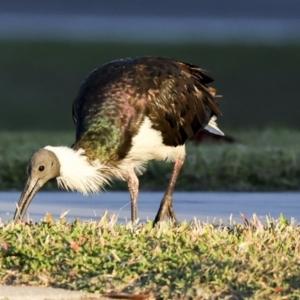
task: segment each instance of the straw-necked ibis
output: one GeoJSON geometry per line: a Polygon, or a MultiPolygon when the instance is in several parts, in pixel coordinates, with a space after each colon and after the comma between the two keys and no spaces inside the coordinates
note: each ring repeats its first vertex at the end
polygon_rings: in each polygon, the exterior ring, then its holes
{"type": "Polygon", "coordinates": [[[93,71],[88,76],[81,86],[73,105],[73,118],[76,125],[76,141],[71,147],[53,146],[47,146],[37,151],[29,161],[27,171],[28,177],[26,185],[20,198],[14,217],[14,221],[23,218],[29,204],[36,193],[49,179],[56,178],[59,186],[68,190],[77,191],[85,194],[98,192],[106,184],[115,178],[127,181],[131,199],[131,217],[134,222],[137,218],[137,203],[139,183],[137,175],[144,173],[146,163],[150,160],[164,160],[174,162],[174,169],[166,192],[162,200],[154,222],[156,223],[168,216],[176,223],[176,218],[173,207],[172,197],[176,181],[185,158],[185,142],[203,128],[216,134],[223,135],[216,123],[216,117],[220,112],[216,98],[216,90],[208,85],[213,80],[203,73],[201,69],[193,65],[163,57],[137,57],[112,61],[93,71]]]}

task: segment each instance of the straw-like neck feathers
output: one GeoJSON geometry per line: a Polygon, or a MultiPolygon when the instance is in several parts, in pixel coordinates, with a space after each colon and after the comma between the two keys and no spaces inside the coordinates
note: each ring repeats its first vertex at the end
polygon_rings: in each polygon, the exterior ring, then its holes
{"type": "Polygon", "coordinates": [[[86,155],[84,150],[80,149],[76,151],[70,148],[61,146],[59,147],[46,146],[45,149],[53,152],[56,156],[60,164],[60,174],[57,178],[58,186],[67,190],[77,191],[83,194],[93,193],[97,193],[105,184],[109,183],[109,174],[105,171],[107,171],[107,166],[100,164],[98,160],[93,161],[89,161],[86,155]]]}

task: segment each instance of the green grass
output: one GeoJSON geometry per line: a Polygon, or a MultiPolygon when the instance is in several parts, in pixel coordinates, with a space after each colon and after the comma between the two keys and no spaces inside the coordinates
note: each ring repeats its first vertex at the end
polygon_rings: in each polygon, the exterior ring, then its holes
{"type": "Polygon", "coordinates": [[[0,284],[18,285],[22,284],[58,287],[103,294],[112,293],[145,294],[161,299],[300,299],[299,259],[300,255],[299,239],[300,229],[280,215],[278,221],[268,217],[264,226],[255,215],[243,224],[239,224],[230,219],[228,224],[208,224],[195,220],[191,223],[184,223],[173,229],[165,222],[153,229],[151,223],[118,225],[115,216],[104,216],[97,222],[82,222],[78,220],[69,224],[64,218],[54,222],[51,215],[47,215],[44,222],[34,224],[16,223],[1,224],[0,235],[0,284]]]}
{"type": "MultiPolygon", "coordinates": [[[[251,191],[265,191],[300,190],[300,134],[297,130],[270,128],[259,131],[254,129],[250,130],[237,131],[225,130],[227,134],[232,135],[239,141],[235,144],[217,144],[207,143],[199,145],[188,143],[186,161],[178,179],[176,190],[251,191]]],[[[26,169],[27,161],[36,150],[47,145],[71,145],[74,140],[74,134],[69,133],[41,132],[0,132],[0,178],[0,190],[23,189],[26,178],[26,169]]],[[[172,171],[172,163],[152,162],[148,166],[146,173],[140,177],[140,186],[142,190],[165,190],[172,171]]],[[[116,181],[108,189],[127,189],[126,182],[116,181]]],[[[54,179],[45,189],[57,189],[54,179]]]]}

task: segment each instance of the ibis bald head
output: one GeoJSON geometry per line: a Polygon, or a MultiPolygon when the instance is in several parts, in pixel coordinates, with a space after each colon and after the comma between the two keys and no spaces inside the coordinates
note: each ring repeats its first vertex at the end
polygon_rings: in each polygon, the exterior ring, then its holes
{"type": "Polygon", "coordinates": [[[28,178],[23,192],[21,196],[14,216],[14,220],[22,219],[32,199],[39,189],[48,181],[53,178],[56,178],[59,187],[67,190],[79,192],[86,195],[90,193],[98,193],[103,186],[108,183],[112,176],[119,176],[120,180],[125,177],[121,171],[112,169],[112,167],[101,163],[97,160],[89,160],[82,148],[75,150],[71,148],[62,146],[46,146],[46,147],[37,151],[28,162],[27,171],[28,178]]]}
{"type": "Polygon", "coordinates": [[[27,166],[27,181],[24,189],[19,200],[17,208],[14,215],[14,221],[22,219],[30,203],[34,196],[37,192],[45,183],[51,179],[59,176],[60,172],[60,165],[59,161],[57,157],[53,152],[43,148],[38,150],[30,159],[27,166]]]}

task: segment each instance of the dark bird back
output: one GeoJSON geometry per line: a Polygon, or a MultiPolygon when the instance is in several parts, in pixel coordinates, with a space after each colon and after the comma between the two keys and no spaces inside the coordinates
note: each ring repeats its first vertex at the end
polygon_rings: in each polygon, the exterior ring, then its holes
{"type": "Polygon", "coordinates": [[[213,80],[202,72],[199,68],[193,65],[161,57],[139,57],[113,61],[95,70],[90,74],[82,85],[73,106],[73,117],[76,123],[76,138],[75,149],[84,148],[92,159],[98,158],[102,161],[119,161],[126,157],[132,145],[132,139],[137,133],[146,116],[151,120],[152,128],[161,132],[164,145],[173,146],[183,145],[187,139],[193,136],[202,128],[206,126],[213,115],[219,115],[220,111],[215,96],[216,90],[206,85],[213,80]]]}

